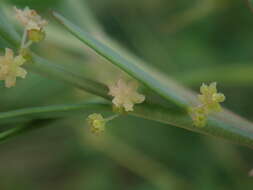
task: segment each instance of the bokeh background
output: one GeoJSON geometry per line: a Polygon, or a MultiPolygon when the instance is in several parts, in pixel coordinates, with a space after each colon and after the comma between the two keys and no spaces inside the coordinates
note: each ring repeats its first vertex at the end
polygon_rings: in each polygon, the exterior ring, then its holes
{"type": "MultiPolygon", "coordinates": [[[[47,30],[47,39],[39,45],[34,47],[39,54],[69,69],[98,81],[110,81],[123,74],[115,68],[89,50],[55,23],[49,13],[52,9],[60,12],[100,40],[112,39],[162,72],[188,87],[197,91],[202,82],[218,81],[219,89],[226,95],[227,99],[224,106],[247,118],[252,121],[253,109],[252,97],[253,93],[253,56],[252,52],[253,32],[253,14],[244,0],[127,0],[6,0],[1,2],[0,6],[5,6],[11,20],[13,13],[9,7],[15,5],[21,8],[28,6],[37,10],[47,18],[50,23],[47,30]]],[[[253,152],[250,148],[241,147],[219,139],[200,135],[168,125],[127,116],[121,117],[111,122],[106,132],[105,136],[97,137],[90,134],[85,123],[86,113],[72,115],[68,117],[46,120],[33,120],[22,124],[42,126],[38,130],[16,137],[0,145],[0,190],[51,190],[55,189],[68,190],[158,190],[163,189],[214,190],[251,190],[253,186],[253,178],[248,177],[248,172],[253,166],[253,152]]],[[[78,102],[93,98],[93,96],[58,81],[45,78],[35,74],[29,73],[27,80],[19,80],[17,87],[6,90],[1,82],[0,105],[0,111],[5,111],[34,106],[49,105],[78,102]]],[[[21,124],[13,122],[13,124],[3,125],[3,128],[21,124]]],[[[0,47],[2,51],[6,44],[1,39],[0,47]]]]}

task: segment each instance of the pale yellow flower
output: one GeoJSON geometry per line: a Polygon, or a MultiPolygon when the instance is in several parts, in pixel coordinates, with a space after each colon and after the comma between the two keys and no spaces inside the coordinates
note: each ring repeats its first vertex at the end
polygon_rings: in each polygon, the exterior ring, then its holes
{"type": "Polygon", "coordinates": [[[90,115],[89,115],[87,119],[87,122],[90,128],[90,131],[95,134],[99,134],[105,131],[105,127],[106,121],[101,114],[94,113],[90,115]]]}
{"type": "Polygon", "coordinates": [[[16,17],[19,22],[27,29],[25,30],[42,30],[48,23],[47,21],[41,18],[41,16],[34,10],[28,8],[30,7],[26,7],[24,10],[18,9],[15,6],[14,9],[16,13],[16,17]]]}
{"type": "Polygon", "coordinates": [[[220,93],[217,93],[217,84],[218,83],[214,82],[209,85],[209,86],[203,83],[201,87],[200,86],[200,91],[201,93],[198,97],[200,101],[203,105],[205,107],[205,111],[208,113],[212,112],[216,112],[221,111],[221,108],[220,103],[226,100],[224,94],[220,93]]]}
{"type": "Polygon", "coordinates": [[[16,77],[26,78],[25,77],[27,73],[26,70],[22,69],[24,68],[19,67],[24,64],[26,60],[20,55],[15,57],[13,51],[10,49],[6,48],[5,56],[0,56],[0,80],[5,80],[5,85],[7,88],[15,86],[16,82],[16,77]]]}
{"type": "Polygon", "coordinates": [[[115,106],[120,108],[124,108],[126,112],[130,111],[133,111],[134,104],[142,103],[145,99],[145,96],[137,92],[138,84],[134,82],[126,82],[121,79],[116,82],[118,83],[109,86],[109,95],[113,96],[114,97],[112,101],[115,106]]]}

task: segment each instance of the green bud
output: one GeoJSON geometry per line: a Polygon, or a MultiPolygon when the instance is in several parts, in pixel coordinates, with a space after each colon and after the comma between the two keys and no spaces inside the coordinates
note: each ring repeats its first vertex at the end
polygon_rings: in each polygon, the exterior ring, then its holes
{"type": "Polygon", "coordinates": [[[44,40],[46,35],[44,31],[42,30],[38,30],[32,29],[34,30],[29,30],[28,33],[28,39],[31,40],[31,41],[36,43],[40,42],[44,40]]]}
{"type": "Polygon", "coordinates": [[[205,126],[206,125],[206,121],[207,119],[206,115],[200,114],[195,116],[197,117],[194,119],[194,125],[197,127],[201,128],[205,126]]]}
{"type": "Polygon", "coordinates": [[[89,125],[90,129],[91,132],[95,134],[99,134],[105,131],[105,127],[106,121],[101,114],[94,113],[94,114],[89,115],[87,119],[87,124],[89,125]]]}
{"type": "Polygon", "coordinates": [[[28,61],[32,60],[32,56],[30,50],[26,48],[22,48],[20,51],[20,53],[26,61],[28,61]]]}
{"type": "Polygon", "coordinates": [[[112,108],[113,112],[119,114],[127,114],[127,113],[124,108],[125,107],[120,107],[113,105],[112,108]]]}

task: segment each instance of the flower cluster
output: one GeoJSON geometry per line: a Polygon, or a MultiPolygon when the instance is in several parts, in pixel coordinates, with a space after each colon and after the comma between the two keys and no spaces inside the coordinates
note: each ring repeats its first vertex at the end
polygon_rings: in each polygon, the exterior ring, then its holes
{"type": "Polygon", "coordinates": [[[16,82],[16,77],[26,78],[25,77],[27,73],[26,70],[21,67],[26,61],[21,55],[19,55],[15,57],[13,51],[10,49],[6,48],[6,51],[4,56],[0,56],[0,80],[4,80],[5,82],[5,86],[8,88],[15,86],[16,82]]]}
{"type": "Polygon", "coordinates": [[[24,27],[24,33],[23,38],[21,44],[21,49],[29,47],[33,42],[37,42],[35,43],[42,41],[45,37],[45,33],[44,28],[48,23],[46,20],[42,19],[40,15],[34,10],[33,10],[28,7],[22,10],[15,7],[14,6],[14,10],[16,14],[16,18],[24,27]],[[25,43],[27,36],[29,41],[28,41],[26,45],[25,43]]]}
{"type": "Polygon", "coordinates": [[[138,104],[143,102],[145,100],[145,96],[137,92],[138,84],[134,82],[125,82],[124,80],[120,79],[114,84],[109,86],[109,95],[113,96],[113,100],[112,101],[114,105],[118,108],[123,108],[126,112],[131,111],[133,111],[134,104],[138,104]]]}
{"type": "Polygon", "coordinates": [[[200,95],[198,95],[198,98],[201,103],[201,104],[195,107],[191,107],[189,110],[189,112],[193,120],[195,126],[200,127],[204,127],[206,124],[207,116],[212,113],[221,111],[222,109],[220,103],[226,100],[224,94],[220,93],[217,92],[216,82],[214,82],[209,85],[203,84],[202,85],[200,88],[200,95]]]}
{"type": "Polygon", "coordinates": [[[27,73],[26,70],[21,67],[27,60],[29,56],[27,56],[28,49],[27,48],[34,42],[38,42],[44,39],[45,35],[43,28],[47,25],[47,21],[42,19],[37,13],[35,10],[32,10],[27,7],[23,10],[17,9],[15,6],[14,9],[16,13],[16,17],[17,19],[25,28],[23,36],[21,43],[21,47],[17,56],[15,56],[13,50],[8,48],[6,48],[4,56],[0,56],[0,80],[4,80],[5,82],[5,86],[8,88],[15,86],[17,77],[25,78],[27,73]],[[27,38],[27,36],[29,41],[26,44],[27,38]]]}
{"type": "Polygon", "coordinates": [[[109,88],[109,92],[108,94],[114,97],[112,101],[112,102],[114,106],[113,108],[117,108],[116,112],[118,113],[108,118],[104,118],[101,114],[95,113],[92,114],[88,116],[87,121],[88,126],[90,127],[90,131],[95,134],[99,134],[105,131],[105,127],[107,122],[119,116],[122,112],[126,112],[133,111],[134,104],[138,103],[142,103],[145,99],[145,96],[137,92],[138,85],[136,83],[132,82],[126,82],[121,79],[114,84],[115,85],[110,85],[109,88]]]}
{"type": "Polygon", "coordinates": [[[26,30],[30,31],[31,30],[39,30],[37,31],[43,30],[43,26],[44,28],[48,23],[47,21],[41,18],[41,16],[34,10],[28,8],[30,7],[26,7],[24,10],[18,9],[15,6],[14,9],[16,13],[16,17],[19,22],[24,26],[26,30]]]}

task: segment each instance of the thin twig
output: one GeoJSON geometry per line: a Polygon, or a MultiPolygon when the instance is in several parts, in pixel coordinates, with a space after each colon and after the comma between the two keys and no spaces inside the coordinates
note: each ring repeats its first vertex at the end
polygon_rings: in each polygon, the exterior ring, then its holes
{"type": "Polygon", "coordinates": [[[21,42],[20,49],[23,49],[24,47],[27,36],[27,30],[25,29],[23,34],[21,42]]]}

